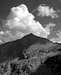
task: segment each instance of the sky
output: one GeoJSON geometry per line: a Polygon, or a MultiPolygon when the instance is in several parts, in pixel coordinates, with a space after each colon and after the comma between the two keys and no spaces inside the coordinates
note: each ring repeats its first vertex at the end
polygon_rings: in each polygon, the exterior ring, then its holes
{"type": "MultiPolygon", "coordinates": [[[[2,19],[6,19],[9,14],[10,14],[11,10],[11,8],[17,6],[21,4],[25,4],[28,8],[28,9],[30,12],[31,13],[34,15],[35,15],[35,20],[39,21],[41,25],[42,23],[43,27],[47,27],[45,26],[50,27],[47,25],[53,24],[54,25],[55,24],[56,25],[54,29],[56,31],[51,30],[51,36],[49,36],[49,38],[53,36],[57,36],[55,34],[57,33],[55,33],[57,30],[61,31],[61,0],[0,0],[0,21],[2,19]],[[47,9],[53,8],[51,9],[58,12],[56,13],[60,16],[57,18],[52,18],[50,14],[49,16],[45,14],[44,15],[43,17],[42,15],[43,13],[40,11],[39,12],[39,8],[37,7],[42,6],[45,8],[44,6],[46,5],[47,7],[47,9]],[[42,13],[42,14],[41,14],[41,13],[42,13]]],[[[42,9],[42,11],[43,11],[43,10],[42,9]]],[[[61,34],[61,33],[60,32],[60,34],[61,34]]],[[[61,37],[60,36],[60,38],[61,38],[61,37]]]]}
{"type": "Polygon", "coordinates": [[[30,11],[34,11],[32,10],[36,9],[36,7],[40,4],[46,4],[50,6],[52,6],[56,9],[60,9],[61,11],[61,1],[59,0],[29,0],[31,1],[27,0],[0,0],[0,18],[6,18],[6,17],[10,11],[10,8],[14,6],[16,6],[23,3],[27,5],[30,11]]]}
{"type": "MultiPolygon", "coordinates": [[[[10,9],[15,6],[17,6],[21,4],[26,4],[30,12],[33,12],[31,13],[36,14],[37,11],[33,11],[36,10],[37,7],[41,4],[45,4],[49,6],[54,8],[55,10],[59,9],[57,10],[61,10],[61,0],[29,0],[31,1],[27,0],[0,0],[0,19],[6,19],[10,12],[10,9]]],[[[48,23],[48,21],[52,21],[53,20],[51,18],[47,17],[39,17],[41,18],[37,17],[35,18],[38,20],[44,25],[44,23],[48,23]]],[[[58,26],[59,24],[58,28],[61,28],[60,26],[61,17],[59,18],[60,19],[54,19],[53,21],[57,23],[59,22],[59,23],[58,26]]],[[[61,16],[61,15],[60,13],[60,16],[61,16]]]]}

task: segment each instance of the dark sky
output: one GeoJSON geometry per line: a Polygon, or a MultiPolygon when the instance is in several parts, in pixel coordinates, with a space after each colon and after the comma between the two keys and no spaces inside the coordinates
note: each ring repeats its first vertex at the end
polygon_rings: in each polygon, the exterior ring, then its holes
{"type": "MultiPolygon", "coordinates": [[[[53,7],[56,11],[57,9],[61,10],[61,0],[0,0],[0,19],[6,19],[9,14],[11,8],[15,6],[17,6],[21,4],[26,4],[30,12],[31,12],[35,9],[41,4],[45,4],[49,6],[49,7],[53,7]]],[[[53,19],[42,17],[44,18],[39,17],[41,18],[38,17],[38,22],[40,19],[41,24],[43,24],[43,25],[47,23],[49,23],[49,21],[53,21],[52,22],[57,24],[56,28],[60,28],[61,30],[61,12],[60,15],[59,19],[51,20],[53,19]]],[[[37,17],[36,16],[36,18],[37,18],[37,17]]]]}
{"type": "MultiPolygon", "coordinates": [[[[11,8],[15,6],[17,6],[21,4],[26,4],[30,12],[31,12],[35,9],[41,4],[45,4],[50,7],[53,7],[53,9],[58,10],[60,10],[61,12],[61,0],[0,0],[0,19],[5,19],[6,19],[9,14],[11,8]]],[[[59,18],[58,19],[54,19],[54,20],[50,18],[43,17],[42,19],[42,17],[38,17],[38,21],[44,26],[44,24],[49,24],[51,22],[55,23],[56,25],[55,29],[58,30],[60,29],[61,31],[61,13],[60,11],[59,18]]],[[[54,36],[55,35],[53,31],[51,35],[52,36],[54,36]]],[[[35,15],[35,11],[33,14],[35,15]]],[[[37,20],[37,17],[36,18],[37,20]]],[[[0,20],[0,21],[1,21],[2,20],[0,20]]]]}
{"type": "Polygon", "coordinates": [[[27,5],[29,9],[29,11],[31,11],[35,9],[39,4],[46,4],[55,8],[56,9],[61,9],[61,4],[60,0],[0,0],[0,18],[6,18],[6,17],[10,11],[10,9],[11,7],[19,5],[23,3],[27,5]]]}

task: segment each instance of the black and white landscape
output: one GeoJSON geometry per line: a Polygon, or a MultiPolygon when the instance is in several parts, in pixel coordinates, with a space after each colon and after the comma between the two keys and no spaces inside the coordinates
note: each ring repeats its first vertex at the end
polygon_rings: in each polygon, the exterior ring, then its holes
{"type": "Polygon", "coordinates": [[[0,75],[61,75],[61,0],[5,0],[1,0],[0,3],[0,75]]]}

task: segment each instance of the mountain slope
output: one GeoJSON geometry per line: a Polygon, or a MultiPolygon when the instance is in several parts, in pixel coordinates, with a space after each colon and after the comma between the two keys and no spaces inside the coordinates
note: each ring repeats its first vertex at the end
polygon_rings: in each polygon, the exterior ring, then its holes
{"type": "Polygon", "coordinates": [[[48,44],[47,47],[52,44],[52,45],[56,45],[50,41],[49,40],[44,38],[38,37],[32,34],[28,34],[30,35],[25,36],[21,39],[19,39],[15,41],[10,42],[0,45],[0,62],[10,59],[16,58],[19,57],[22,59],[24,58],[23,53],[22,55],[23,50],[28,48],[30,45],[39,43],[40,45],[44,45],[44,47],[47,43],[48,44]]]}

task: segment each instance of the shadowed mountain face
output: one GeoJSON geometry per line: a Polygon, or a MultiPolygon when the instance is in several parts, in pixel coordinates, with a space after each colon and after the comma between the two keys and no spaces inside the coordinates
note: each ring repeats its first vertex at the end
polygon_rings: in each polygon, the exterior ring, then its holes
{"type": "MultiPolygon", "coordinates": [[[[54,45],[52,42],[47,39],[38,37],[32,34],[28,34],[30,35],[25,36],[21,39],[19,39],[15,41],[10,42],[0,45],[0,62],[2,62],[9,59],[13,59],[19,57],[21,58],[19,59],[23,59],[24,57],[22,53],[24,50],[25,49],[27,49],[30,45],[39,43],[40,45],[44,45],[45,46],[48,42],[51,46],[52,43],[54,45]]],[[[57,43],[57,45],[58,45],[58,44],[57,43]]],[[[48,47],[48,46],[47,45],[47,47],[48,47]]]]}
{"type": "Polygon", "coordinates": [[[59,71],[60,72],[59,68],[61,67],[60,64],[61,66],[61,60],[60,62],[61,58],[61,52],[60,54],[61,50],[61,44],[55,43],[52,42],[47,39],[35,36],[36,35],[30,34],[26,36],[25,36],[21,39],[19,39],[15,41],[13,41],[0,45],[0,74],[3,75],[47,75],[45,74],[50,75],[56,75],[56,70],[58,75],[59,71]],[[2,71],[3,68],[3,73],[2,71]],[[10,74],[9,72],[10,69],[10,74]],[[18,61],[17,59],[18,57],[18,61]],[[57,64],[59,65],[56,65],[57,64]]]}

